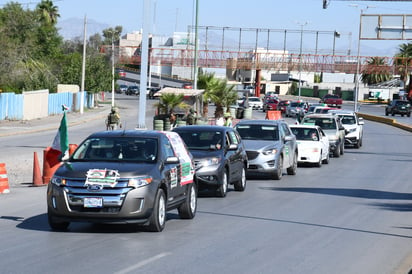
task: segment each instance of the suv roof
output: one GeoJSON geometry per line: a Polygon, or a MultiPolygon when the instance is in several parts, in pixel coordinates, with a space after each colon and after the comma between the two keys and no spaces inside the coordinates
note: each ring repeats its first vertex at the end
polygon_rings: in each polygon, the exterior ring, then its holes
{"type": "Polygon", "coordinates": [[[266,120],[260,119],[262,120],[244,120],[237,123],[236,125],[277,125],[282,123],[286,123],[285,120],[266,120]]]}
{"type": "Polygon", "coordinates": [[[406,100],[395,99],[394,101],[393,99],[394,104],[410,104],[410,102],[406,100]]]}

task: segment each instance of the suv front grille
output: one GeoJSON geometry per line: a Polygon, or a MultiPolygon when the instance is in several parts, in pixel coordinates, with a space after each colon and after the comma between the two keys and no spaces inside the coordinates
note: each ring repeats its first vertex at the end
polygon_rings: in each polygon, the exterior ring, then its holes
{"type": "Polygon", "coordinates": [[[246,151],[246,155],[247,153],[248,160],[253,160],[257,158],[259,154],[259,152],[253,151],[246,151]]]}

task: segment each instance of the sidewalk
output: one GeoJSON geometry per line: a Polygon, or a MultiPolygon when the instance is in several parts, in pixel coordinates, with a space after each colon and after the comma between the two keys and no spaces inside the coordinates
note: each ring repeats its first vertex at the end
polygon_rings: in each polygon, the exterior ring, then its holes
{"type": "MultiPolygon", "coordinates": [[[[32,120],[22,120],[14,121],[4,120],[0,120],[0,137],[10,136],[15,135],[38,132],[48,130],[57,130],[60,124],[61,119],[63,115],[52,115],[54,116],[49,116],[32,120]]],[[[99,119],[104,119],[110,111],[111,104],[107,104],[101,103],[99,106],[93,109],[85,109],[82,115],[78,112],[67,112],[67,119],[69,127],[75,125],[86,123],[89,121],[99,119]]]]}

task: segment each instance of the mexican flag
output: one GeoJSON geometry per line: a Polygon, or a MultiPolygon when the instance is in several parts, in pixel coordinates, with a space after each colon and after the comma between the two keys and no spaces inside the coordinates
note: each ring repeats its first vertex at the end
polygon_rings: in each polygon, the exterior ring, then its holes
{"type": "MultiPolygon", "coordinates": [[[[65,159],[68,158],[69,154],[69,148],[68,133],[67,126],[66,111],[64,111],[63,117],[61,121],[60,126],[57,133],[55,137],[51,148],[61,153],[61,159],[65,159]]],[[[66,110],[64,106],[63,108],[65,110],[66,110]]]]}

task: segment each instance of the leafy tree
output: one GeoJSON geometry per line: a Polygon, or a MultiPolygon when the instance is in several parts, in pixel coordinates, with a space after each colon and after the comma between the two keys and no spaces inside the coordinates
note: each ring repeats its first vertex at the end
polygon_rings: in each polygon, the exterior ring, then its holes
{"type": "Polygon", "coordinates": [[[389,66],[386,62],[384,58],[380,57],[371,57],[367,62],[367,64],[361,75],[361,81],[365,84],[371,85],[383,82],[391,79],[390,67],[389,66]]]}
{"type": "Polygon", "coordinates": [[[114,28],[109,28],[105,29],[101,32],[103,32],[104,41],[103,41],[105,45],[111,45],[113,41],[113,43],[118,43],[119,40],[122,32],[122,28],[121,26],[117,26],[114,28]]]}

